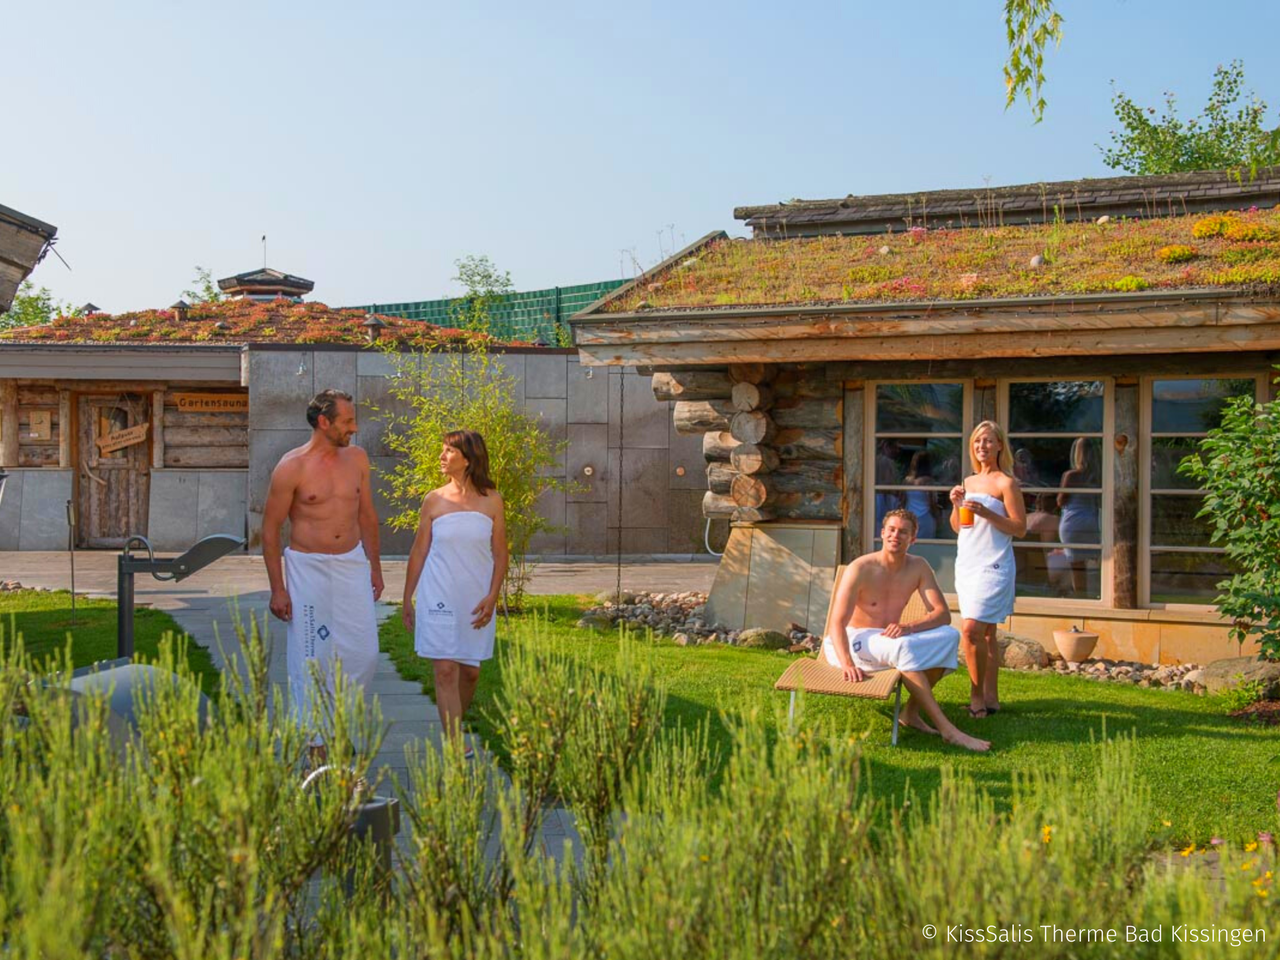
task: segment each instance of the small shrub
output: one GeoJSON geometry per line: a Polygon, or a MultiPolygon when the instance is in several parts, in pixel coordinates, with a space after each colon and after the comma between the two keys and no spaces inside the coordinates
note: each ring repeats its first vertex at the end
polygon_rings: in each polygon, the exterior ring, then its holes
{"type": "Polygon", "coordinates": [[[1197,252],[1193,247],[1186,245],[1170,245],[1159,248],[1156,253],[1157,258],[1166,263],[1181,263],[1191,261],[1198,256],[1197,252]]]}
{"type": "Polygon", "coordinates": [[[1240,220],[1231,220],[1222,232],[1222,236],[1229,240],[1236,242],[1273,242],[1280,239],[1280,231],[1265,224],[1247,222],[1240,220]]]}
{"type": "Polygon", "coordinates": [[[894,267],[881,265],[863,265],[850,268],[846,278],[849,285],[862,285],[884,283],[892,280],[896,277],[898,272],[894,267]]]}
{"type": "Polygon", "coordinates": [[[1272,285],[1280,284],[1280,260],[1262,262],[1250,265],[1236,266],[1212,275],[1210,279],[1213,284],[1242,286],[1259,284],[1272,285]]]}
{"type": "Polygon", "coordinates": [[[1150,283],[1141,277],[1131,275],[1127,275],[1112,283],[1112,289],[1119,292],[1138,292],[1146,290],[1150,288],[1150,283]]]}
{"type": "Polygon", "coordinates": [[[1192,228],[1192,236],[1198,239],[1206,239],[1224,235],[1229,226],[1239,219],[1233,214],[1214,214],[1196,221],[1192,228]]]}
{"type": "Polygon", "coordinates": [[[1266,685],[1260,681],[1244,681],[1242,674],[1237,674],[1235,678],[1237,682],[1236,686],[1224,690],[1221,695],[1224,705],[1229,713],[1237,712],[1265,699],[1266,685]]]}
{"type": "Polygon", "coordinates": [[[1229,248],[1222,251],[1219,256],[1223,263],[1233,266],[1251,265],[1265,262],[1280,259],[1280,245],[1248,244],[1229,248]]]}

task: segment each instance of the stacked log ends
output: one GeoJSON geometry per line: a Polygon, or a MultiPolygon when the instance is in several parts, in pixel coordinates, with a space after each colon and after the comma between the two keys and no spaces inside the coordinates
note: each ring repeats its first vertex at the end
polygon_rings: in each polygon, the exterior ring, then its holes
{"type": "Polygon", "coordinates": [[[773,519],[841,519],[841,421],[843,411],[839,385],[821,381],[812,370],[783,369],[768,363],[731,364],[727,372],[701,370],[654,373],[652,380],[654,396],[663,401],[674,401],[673,417],[676,430],[682,434],[702,433],[708,488],[702,503],[704,517],[762,524],[773,519]]]}
{"type": "Polygon", "coordinates": [[[727,430],[707,432],[703,437],[703,457],[709,461],[725,461],[730,460],[733,452],[738,446],[737,442],[727,430]]]}
{"type": "Polygon", "coordinates": [[[751,475],[762,473],[769,473],[777,469],[780,464],[780,459],[777,451],[773,447],[749,443],[742,443],[734,447],[729,455],[730,462],[735,470],[742,474],[751,475]]]}
{"type": "Polygon", "coordinates": [[[776,430],[775,424],[768,414],[761,411],[747,411],[734,413],[730,422],[730,434],[741,443],[760,444],[767,444],[772,438],[776,430]]]}
{"type": "Polygon", "coordinates": [[[760,384],[772,382],[778,370],[777,366],[758,362],[731,364],[728,368],[728,379],[733,383],[747,382],[756,384],[760,384]]]}
{"type": "Polygon", "coordinates": [[[735,410],[744,412],[758,410],[767,410],[773,405],[774,399],[773,391],[766,385],[747,382],[739,382],[732,386],[731,398],[735,410]]]}
{"type": "Polygon", "coordinates": [[[712,493],[726,496],[730,494],[733,480],[738,474],[728,463],[721,461],[713,461],[707,465],[706,472],[708,488],[712,493]]]}
{"type": "Polygon", "coordinates": [[[772,487],[761,477],[736,474],[732,479],[730,491],[731,496],[736,506],[757,508],[765,506],[772,492],[772,487]]]}

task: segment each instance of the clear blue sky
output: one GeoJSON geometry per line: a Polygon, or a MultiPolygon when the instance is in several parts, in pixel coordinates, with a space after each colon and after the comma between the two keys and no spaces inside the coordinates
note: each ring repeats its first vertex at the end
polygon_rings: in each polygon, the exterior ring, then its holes
{"type": "Polygon", "coordinates": [[[1141,101],[1158,106],[1162,90],[1175,89],[1186,112],[1200,111],[1215,64],[1241,57],[1250,82],[1280,123],[1280,5],[1273,0],[1210,5],[1172,0],[1061,0],[1065,41],[1048,59],[1048,117],[1034,126],[1025,107],[1004,111],[1001,69],[1005,52],[1000,0],[881,2],[510,3],[342,2],[170,3],[0,0],[0,202],[55,224],[72,273],[50,256],[32,278],[74,304],[90,300],[111,311],[169,305],[190,282],[196,263],[222,277],[261,265],[264,232],[271,265],[315,280],[315,298],[337,305],[450,295],[456,258],[487,253],[523,290],[631,275],[631,255],[647,267],[671,247],[715,229],[743,232],[731,215],[735,204],[1106,175],[1098,149],[1112,127],[1110,80],[1141,101]]]}

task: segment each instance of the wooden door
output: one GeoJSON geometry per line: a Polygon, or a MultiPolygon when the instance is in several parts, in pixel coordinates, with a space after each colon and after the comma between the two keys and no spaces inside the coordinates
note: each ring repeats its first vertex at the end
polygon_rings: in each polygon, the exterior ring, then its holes
{"type": "Polygon", "coordinates": [[[112,396],[79,396],[77,407],[77,445],[78,525],[80,546],[119,549],[131,535],[146,535],[149,485],[150,445],[149,398],[139,394],[120,394],[112,396]]]}

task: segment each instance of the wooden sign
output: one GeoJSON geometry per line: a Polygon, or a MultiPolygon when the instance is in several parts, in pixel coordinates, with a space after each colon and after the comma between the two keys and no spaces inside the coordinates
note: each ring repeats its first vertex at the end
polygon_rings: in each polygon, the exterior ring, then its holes
{"type": "Polygon", "coordinates": [[[52,436],[52,414],[48,411],[32,411],[30,417],[29,438],[33,440],[48,441],[52,436]]]}
{"type": "Polygon", "coordinates": [[[100,453],[105,454],[142,442],[146,439],[150,423],[143,423],[136,426],[112,432],[103,437],[96,438],[96,442],[100,449],[100,453]]]}
{"type": "Polygon", "coordinates": [[[248,412],[248,394],[186,393],[173,395],[180,412],[248,412]]]}

